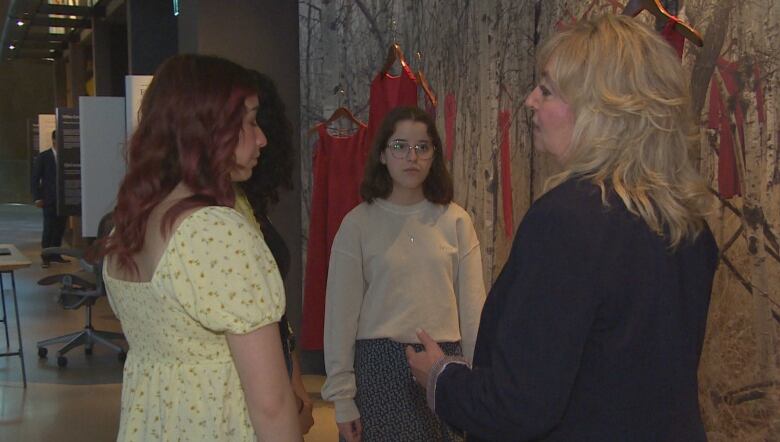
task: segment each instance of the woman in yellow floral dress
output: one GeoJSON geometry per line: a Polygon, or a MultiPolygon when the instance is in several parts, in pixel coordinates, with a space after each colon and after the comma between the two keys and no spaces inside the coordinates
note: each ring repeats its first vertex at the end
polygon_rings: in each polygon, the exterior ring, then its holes
{"type": "Polygon", "coordinates": [[[119,441],[146,441],[163,440],[206,441],[301,440],[294,396],[290,387],[281,346],[278,323],[285,309],[284,290],[276,265],[259,232],[234,208],[235,196],[232,183],[247,180],[267,139],[254,121],[259,99],[247,70],[220,58],[195,55],[178,55],[162,64],[141,103],[139,126],[128,144],[128,171],[119,190],[114,217],[116,229],[106,242],[104,275],[110,301],[128,339],[129,352],[125,363],[119,441]]]}
{"type": "MultiPolygon", "coordinates": [[[[293,143],[293,125],[286,114],[286,107],[273,80],[267,75],[253,70],[249,70],[256,84],[260,101],[257,113],[257,123],[267,139],[267,145],[263,147],[258,163],[253,170],[250,178],[235,185],[236,197],[235,209],[246,217],[261,233],[276,263],[283,280],[287,282],[286,278],[292,265],[292,257],[281,231],[272,223],[269,214],[284,192],[293,189],[293,171],[295,163],[295,149],[293,143]]],[[[306,390],[303,380],[299,351],[296,347],[296,339],[292,325],[285,314],[279,322],[281,338],[292,388],[298,403],[300,428],[303,434],[307,434],[313,425],[313,402],[306,390]]]]}

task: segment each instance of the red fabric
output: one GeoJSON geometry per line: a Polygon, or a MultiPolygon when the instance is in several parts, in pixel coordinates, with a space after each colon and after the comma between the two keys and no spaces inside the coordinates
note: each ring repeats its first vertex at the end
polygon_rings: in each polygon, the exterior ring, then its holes
{"type": "MultiPolygon", "coordinates": [[[[718,70],[725,87],[730,97],[738,97],[739,89],[736,78],[738,67],[735,63],[729,62],[723,59],[719,59],[717,62],[718,70]]],[[[734,100],[735,105],[734,110],[735,118],[741,146],[745,146],[744,127],[744,114],[739,100],[734,100]]],[[[723,110],[723,114],[726,114],[725,107],[721,107],[723,110]]]]}
{"type": "Polygon", "coordinates": [[[711,82],[710,94],[709,121],[709,127],[713,129],[718,128],[720,141],[718,167],[718,190],[721,196],[725,198],[730,198],[740,194],[736,160],[734,149],[734,142],[728,114],[725,110],[719,89],[717,85],[717,81],[714,77],[711,82]]]}
{"type": "Polygon", "coordinates": [[[359,189],[363,174],[363,150],[365,145],[366,129],[361,127],[356,133],[348,137],[335,137],[328,134],[325,126],[321,125],[318,130],[319,141],[315,151],[313,169],[313,184],[306,267],[304,283],[304,296],[300,342],[302,348],[309,350],[322,350],[323,344],[325,293],[330,252],[334,237],[344,217],[349,211],[360,203],[359,189]]]}
{"type": "MultiPolygon", "coordinates": [[[[712,129],[718,128],[720,137],[718,174],[719,193],[726,198],[741,194],[739,184],[734,139],[730,122],[729,113],[721,96],[715,77],[711,81],[708,126],[712,129]]],[[[741,102],[737,99],[740,93],[740,88],[737,79],[739,65],[721,58],[717,62],[718,71],[729,96],[733,101],[734,115],[740,146],[745,146],[745,135],[744,130],[745,116],[741,102]]],[[[753,70],[754,89],[758,122],[766,123],[766,114],[763,90],[761,86],[759,66],[755,64],[753,70]]]]}
{"type": "Polygon", "coordinates": [[[708,115],[708,129],[718,129],[720,125],[720,112],[722,104],[719,91],[717,89],[717,82],[715,77],[713,76],[710,85],[710,95],[708,115]]]}
{"type": "Polygon", "coordinates": [[[661,34],[667,41],[676,51],[681,59],[683,54],[684,44],[684,36],[675,30],[675,24],[679,21],[673,16],[666,24],[661,32],[661,34]]]}
{"type": "Polygon", "coordinates": [[[405,63],[402,67],[402,73],[398,76],[392,76],[388,74],[378,74],[371,83],[369,103],[369,119],[364,158],[366,158],[378,130],[381,125],[382,121],[389,111],[396,107],[403,106],[417,106],[418,94],[417,79],[405,63]]]}
{"type": "Polygon", "coordinates": [[[457,103],[454,94],[448,93],[445,98],[445,157],[446,161],[451,161],[453,156],[455,141],[457,110],[457,103]]]}
{"type": "Polygon", "coordinates": [[[503,209],[504,230],[507,238],[512,236],[514,226],[513,215],[513,205],[511,175],[510,142],[511,111],[507,110],[500,110],[498,118],[498,124],[501,138],[500,145],[501,186],[503,209]]]}

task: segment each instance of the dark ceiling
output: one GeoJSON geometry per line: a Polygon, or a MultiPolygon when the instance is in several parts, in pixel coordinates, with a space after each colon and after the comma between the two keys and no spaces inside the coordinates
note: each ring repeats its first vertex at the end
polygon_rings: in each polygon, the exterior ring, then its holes
{"type": "Polygon", "coordinates": [[[51,4],[44,0],[0,0],[0,16],[3,17],[0,41],[0,61],[23,58],[34,59],[52,59],[60,57],[70,41],[77,40],[80,31],[92,27],[92,16],[102,13],[100,6],[74,6],[51,4]]]}

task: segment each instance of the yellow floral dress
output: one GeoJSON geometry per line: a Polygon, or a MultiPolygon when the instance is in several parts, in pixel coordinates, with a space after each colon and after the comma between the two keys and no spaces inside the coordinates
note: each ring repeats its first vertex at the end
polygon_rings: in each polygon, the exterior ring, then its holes
{"type": "Polygon", "coordinates": [[[239,187],[234,185],[235,201],[234,206],[235,210],[244,216],[251,224],[254,227],[259,231],[262,237],[262,231],[260,225],[255,217],[253,209],[244,191],[239,187]]]}
{"type": "Polygon", "coordinates": [[[285,308],[284,288],[273,257],[256,229],[240,214],[231,208],[210,206],[198,210],[185,218],[173,234],[151,280],[147,282],[130,282],[112,278],[104,269],[105,283],[112,308],[120,320],[129,345],[124,371],[121,414],[118,441],[255,441],[256,437],[249,418],[242,388],[224,333],[243,334],[280,320],[285,308]]]}

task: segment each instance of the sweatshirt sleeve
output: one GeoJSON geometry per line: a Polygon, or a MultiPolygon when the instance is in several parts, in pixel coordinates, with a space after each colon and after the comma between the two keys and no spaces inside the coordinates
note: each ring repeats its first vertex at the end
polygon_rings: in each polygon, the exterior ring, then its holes
{"type": "Polygon", "coordinates": [[[489,296],[502,296],[503,301],[495,322],[495,339],[486,353],[488,362],[471,369],[464,365],[450,364],[435,381],[435,412],[446,421],[479,438],[491,440],[533,440],[541,437],[555,427],[561,420],[579,369],[581,356],[599,303],[594,292],[591,273],[597,259],[589,250],[596,233],[584,231],[573,216],[564,209],[529,211],[514,244],[511,259],[489,296]]]}
{"type": "Polygon", "coordinates": [[[472,360],[482,310],[485,300],[485,290],[480,245],[470,218],[466,215],[464,219],[459,219],[458,231],[460,248],[457,278],[455,289],[457,300],[462,349],[465,357],[470,364],[472,360]]]}
{"type": "Polygon", "coordinates": [[[359,317],[365,289],[364,282],[362,256],[359,227],[349,219],[349,214],[342,223],[335,237],[330,258],[326,293],[324,339],[324,355],[327,378],[322,388],[323,399],[334,402],[336,419],[339,423],[352,421],[360,417],[354,398],[356,391],[354,368],[354,356],[359,317]]]}

